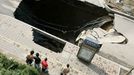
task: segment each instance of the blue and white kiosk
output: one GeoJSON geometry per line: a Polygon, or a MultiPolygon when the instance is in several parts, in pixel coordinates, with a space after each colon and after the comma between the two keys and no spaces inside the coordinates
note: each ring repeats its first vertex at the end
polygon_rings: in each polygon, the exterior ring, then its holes
{"type": "Polygon", "coordinates": [[[77,56],[79,59],[88,63],[90,63],[92,60],[96,52],[98,52],[102,45],[103,44],[99,44],[99,41],[95,40],[91,38],[87,37],[83,42],[81,45],[79,50],[77,56]]]}

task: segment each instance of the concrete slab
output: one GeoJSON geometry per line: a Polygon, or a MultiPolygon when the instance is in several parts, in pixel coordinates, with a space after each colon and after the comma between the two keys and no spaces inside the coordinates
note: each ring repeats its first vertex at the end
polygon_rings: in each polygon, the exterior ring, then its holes
{"type": "Polygon", "coordinates": [[[134,30],[133,31],[134,27],[134,21],[128,18],[121,16],[117,14],[115,14],[115,19],[114,21],[115,25],[115,29],[119,32],[123,34],[128,40],[128,43],[126,44],[107,44],[107,43],[103,45],[100,51],[111,56],[113,56],[119,60],[121,60],[120,62],[115,59],[112,59],[112,60],[117,62],[123,65],[122,61],[123,62],[125,62],[124,66],[127,65],[125,66],[130,65],[127,67],[133,67],[134,65],[134,60],[132,59],[134,56],[134,49],[133,51],[134,47],[134,41],[133,36],[134,38],[133,34],[134,30]]]}

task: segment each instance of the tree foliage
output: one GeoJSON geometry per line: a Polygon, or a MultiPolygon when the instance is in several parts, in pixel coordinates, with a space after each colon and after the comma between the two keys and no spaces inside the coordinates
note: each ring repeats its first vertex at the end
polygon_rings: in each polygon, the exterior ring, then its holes
{"type": "Polygon", "coordinates": [[[22,64],[15,61],[11,59],[11,60],[7,58],[7,57],[0,53],[0,75],[39,75],[39,73],[34,67],[22,64]]]}

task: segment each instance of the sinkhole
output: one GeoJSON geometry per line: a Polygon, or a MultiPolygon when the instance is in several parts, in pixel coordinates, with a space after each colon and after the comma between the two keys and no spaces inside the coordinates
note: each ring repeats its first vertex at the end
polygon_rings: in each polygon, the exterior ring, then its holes
{"type": "MultiPolygon", "coordinates": [[[[14,13],[15,18],[27,23],[42,30],[47,32],[56,36],[72,43],[74,43],[74,42],[76,38],[80,33],[80,32],[89,27],[94,27],[100,23],[104,22],[106,20],[100,20],[101,17],[105,16],[109,16],[107,11],[105,10],[107,9],[102,8],[87,2],[83,2],[79,0],[22,0],[18,7],[17,8],[14,13]]],[[[48,39],[47,43],[58,43],[57,41],[53,42],[50,42],[50,40],[53,40],[47,37],[41,36],[41,35],[37,33],[39,36],[37,37],[48,39]]],[[[35,42],[41,45],[41,42],[38,40],[35,41],[35,42]]],[[[64,47],[64,43],[61,48],[62,49],[63,45],[64,47]]],[[[59,44],[61,45],[60,42],[59,44]]]]}

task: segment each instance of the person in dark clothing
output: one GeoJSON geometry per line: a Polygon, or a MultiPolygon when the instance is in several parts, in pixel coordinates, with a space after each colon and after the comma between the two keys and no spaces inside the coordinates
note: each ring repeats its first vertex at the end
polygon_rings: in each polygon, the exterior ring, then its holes
{"type": "Polygon", "coordinates": [[[27,55],[26,58],[26,63],[31,66],[34,58],[33,53],[34,55],[34,51],[30,51],[30,55],[27,55]]]}
{"type": "Polygon", "coordinates": [[[36,53],[36,56],[34,58],[35,60],[34,65],[37,70],[40,71],[40,66],[41,60],[39,56],[39,53],[36,53]]]}

